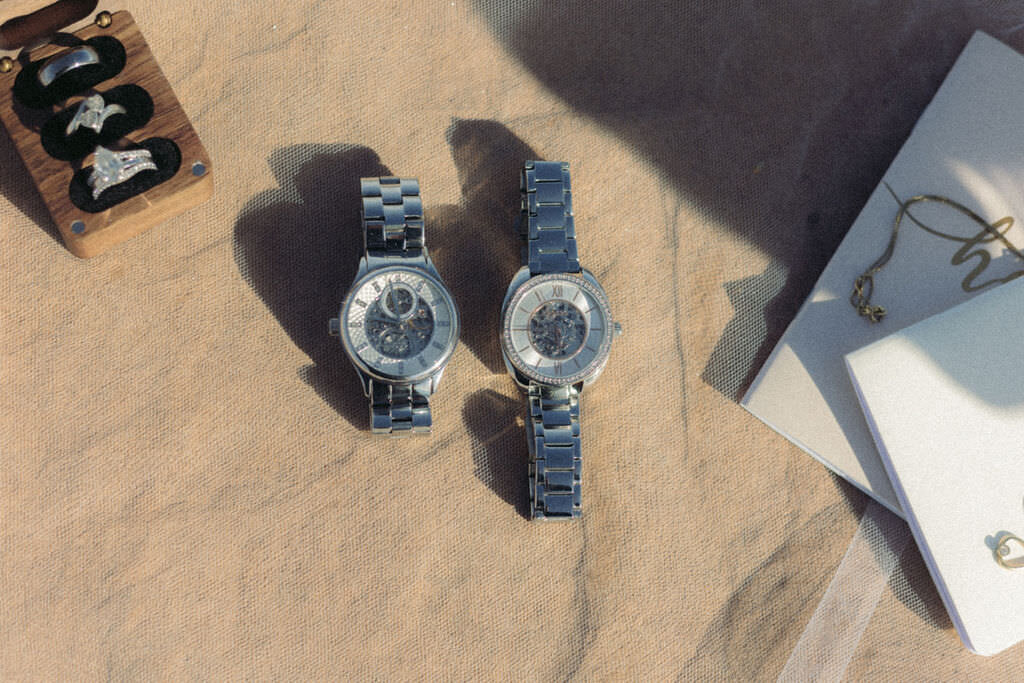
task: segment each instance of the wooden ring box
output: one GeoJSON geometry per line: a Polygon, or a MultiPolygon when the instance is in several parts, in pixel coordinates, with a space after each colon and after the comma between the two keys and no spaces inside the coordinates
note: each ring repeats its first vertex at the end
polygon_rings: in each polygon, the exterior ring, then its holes
{"type": "MultiPolygon", "coordinates": [[[[93,17],[99,0],[0,0],[0,110],[0,120],[11,138],[70,251],[81,258],[93,256],[207,200],[213,193],[212,162],[129,12],[101,12],[93,17]],[[92,163],[92,144],[82,158],[67,159],[53,153],[52,131],[60,128],[45,123],[58,116],[65,120],[83,98],[96,92],[139,92],[140,87],[148,96],[146,116],[135,118],[145,122],[113,141],[101,140],[108,149],[150,148],[153,139],[181,152],[176,170],[166,161],[167,168],[139,173],[138,194],[121,198],[135,187],[129,178],[117,192],[106,190],[96,202],[82,202],[90,197],[82,186],[92,163]],[[70,48],[47,39],[57,33],[70,33],[81,41],[107,36],[120,42],[126,54],[124,66],[118,73],[51,104],[31,101],[28,105],[15,92],[20,71],[36,69],[41,61],[70,48]],[[43,143],[44,131],[49,137],[49,153],[43,143]],[[112,197],[118,202],[107,207],[112,197]]],[[[26,73],[19,83],[29,82],[26,73]]]]}

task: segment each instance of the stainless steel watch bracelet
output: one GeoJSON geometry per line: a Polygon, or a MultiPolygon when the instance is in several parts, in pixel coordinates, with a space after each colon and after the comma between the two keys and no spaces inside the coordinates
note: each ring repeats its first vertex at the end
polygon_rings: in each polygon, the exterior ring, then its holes
{"type": "Polygon", "coordinates": [[[361,178],[362,217],[367,255],[381,257],[420,257],[424,246],[424,220],[418,180],[409,178],[381,177],[379,178],[361,178]]]}
{"type": "Polygon", "coordinates": [[[568,272],[575,273],[581,270],[578,258],[572,206],[569,166],[568,162],[526,161],[521,177],[522,207],[520,230],[525,241],[524,264],[529,266],[531,275],[568,272]]]}
{"type": "MultiPolygon", "coordinates": [[[[528,386],[529,415],[526,427],[529,450],[529,493],[531,516],[535,519],[572,519],[581,516],[581,457],[578,389],[573,386],[553,386],[532,382],[528,386]]],[[[573,215],[569,166],[568,162],[526,161],[522,172],[520,233],[524,241],[523,259],[532,276],[550,273],[580,273],[573,215]]]]}
{"type": "Polygon", "coordinates": [[[536,519],[571,519],[581,516],[581,457],[578,390],[573,386],[550,386],[531,384],[529,388],[529,416],[527,426],[530,458],[529,467],[529,492],[531,516],[536,519]]]}
{"type": "Polygon", "coordinates": [[[429,401],[430,379],[422,384],[392,384],[371,379],[370,384],[371,423],[373,433],[403,435],[430,432],[432,422],[429,401]]]}
{"type": "MultiPolygon", "coordinates": [[[[424,242],[424,215],[418,180],[410,178],[381,177],[361,179],[362,221],[367,256],[400,262],[423,256],[424,242]]],[[[430,379],[418,384],[369,380],[369,392],[372,433],[399,435],[430,432],[432,421],[429,403],[430,379]]]]}

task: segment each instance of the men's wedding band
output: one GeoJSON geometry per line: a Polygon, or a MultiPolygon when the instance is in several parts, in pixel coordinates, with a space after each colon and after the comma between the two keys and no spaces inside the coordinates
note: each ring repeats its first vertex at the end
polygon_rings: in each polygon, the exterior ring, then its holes
{"type": "Polygon", "coordinates": [[[100,57],[96,50],[89,46],[81,46],[72,50],[55,55],[46,60],[38,71],[38,80],[42,86],[47,87],[61,76],[81,67],[100,63],[100,57]]]}

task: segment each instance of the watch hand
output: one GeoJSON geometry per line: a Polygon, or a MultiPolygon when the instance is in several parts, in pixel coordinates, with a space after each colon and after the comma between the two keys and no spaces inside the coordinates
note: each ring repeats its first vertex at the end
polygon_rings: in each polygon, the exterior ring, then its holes
{"type": "Polygon", "coordinates": [[[383,324],[390,326],[394,326],[402,324],[399,321],[385,317],[371,316],[367,315],[365,319],[371,322],[375,322],[383,324]]]}

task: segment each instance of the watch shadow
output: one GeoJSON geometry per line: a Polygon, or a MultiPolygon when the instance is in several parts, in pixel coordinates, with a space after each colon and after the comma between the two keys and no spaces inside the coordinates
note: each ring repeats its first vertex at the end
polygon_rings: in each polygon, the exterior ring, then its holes
{"type": "Polygon", "coordinates": [[[240,273],[267,306],[294,343],[312,362],[299,370],[299,377],[336,411],[358,429],[368,429],[368,407],[359,378],[336,338],[328,335],[328,319],[337,316],[346,288],[352,283],[364,248],[360,216],[360,177],[391,175],[374,151],[366,147],[347,144],[302,144],[275,150],[268,161],[279,186],[253,196],[240,213],[234,228],[234,257],[240,273]]]}
{"type": "Polygon", "coordinates": [[[540,158],[534,150],[503,125],[494,121],[454,119],[447,130],[446,136],[458,174],[463,196],[460,205],[444,205],[427,209],[427,243],[430,254],[459,307],[461,327],[460,339],[492,373],[505,373],[499,343],[501,305],[509,283],[521,265],[520,240],[516,227],[520,203],[519,175],[525,160],[540,158]]]}
{"type": "Polygon", "coordinates": [[[528,454],[523,424],[524,403],[489,389],[481,389],[469,396],[463,408],[463,421],[472,436],[472,455],[474,463],[474,475],[501,499],[510,505],[525,519],[529,520],[528,479],[528,454]]]}

